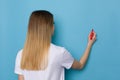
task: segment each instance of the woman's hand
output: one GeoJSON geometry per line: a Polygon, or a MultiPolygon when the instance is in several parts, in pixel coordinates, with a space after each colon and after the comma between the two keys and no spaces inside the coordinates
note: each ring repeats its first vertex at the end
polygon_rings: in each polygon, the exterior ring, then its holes
{"type": "Polygon", "coordinates": [[[91,31],[89,34],[88,39],[88,46],[92,46],[93,44],[96,40],[96,35],[95,31],[91,31]],[[91,36],[91,34],[92,34],[92,35],[91,36]],[[91,37],[92,37],[92,38],[91,39],[91,37]]]}

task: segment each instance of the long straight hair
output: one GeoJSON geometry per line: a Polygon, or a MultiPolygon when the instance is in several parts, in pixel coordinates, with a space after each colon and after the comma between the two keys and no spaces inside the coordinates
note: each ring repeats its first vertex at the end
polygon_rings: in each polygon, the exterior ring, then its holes
{"type": "Polygon", "coordinates": [[[28,29],[27,35],[23,50],[22,54],[21,65],[21,69],[32,70],[42,70],[46,69],[46,68],[48,65],[48,55],[49,55],[48,53],[51,41],[51,37],[53,32],[53,16],[50,12],[43,10],[40,10],[36,11],[32,12],[32,13],[29,20],[28,29]]]}

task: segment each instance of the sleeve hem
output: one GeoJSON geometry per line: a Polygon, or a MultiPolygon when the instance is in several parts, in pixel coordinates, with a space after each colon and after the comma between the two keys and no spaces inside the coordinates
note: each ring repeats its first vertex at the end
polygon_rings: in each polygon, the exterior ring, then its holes
{"type": "Polygon", "coordinates": [[[15,71],[14,73],[16,74],[23,75],[21,72],[15,71]]]}
{"type": "Polygon", "coordinates": [[[74,61],[74,58],[70,64],[66,69],[70,69],[71,68],[74,61]]]}

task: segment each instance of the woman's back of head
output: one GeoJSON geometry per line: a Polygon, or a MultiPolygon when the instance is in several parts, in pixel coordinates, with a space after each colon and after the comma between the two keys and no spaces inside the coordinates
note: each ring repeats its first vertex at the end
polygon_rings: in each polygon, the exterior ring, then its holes
{"type": "Polygon", "coordinates": [[[48,51],[50,46],[51,38],[53,31],[53,16],[50,12],[43,10],[39,10],[32,12],[32,13],[29,20],[28,29],[26,40],[26,42],[25,42],[22,54],[21,67],[22,69],[33,70],[42,70],[46,68],[48,63],[48,51]]]}

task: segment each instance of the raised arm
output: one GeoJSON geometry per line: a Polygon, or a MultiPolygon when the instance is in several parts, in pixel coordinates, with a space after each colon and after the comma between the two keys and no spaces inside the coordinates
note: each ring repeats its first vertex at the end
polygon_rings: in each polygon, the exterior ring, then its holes
{"type": "Polygon", "coordinates": [[[88,43],[85,51],[83,55],[80,60],[81,61],[74,60],[73,65],[72,63],[72,68],[75,69],[82,69],[85,65],[87,61],[88,57],[90,53],[91,48],[96,39],[96,33],[94,31],[93,34],[94,34],[92,39],[91,40],[91,35],[89,33],[88,39],[88,43]]]}

